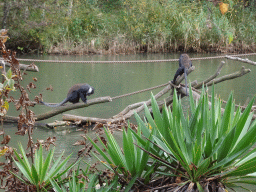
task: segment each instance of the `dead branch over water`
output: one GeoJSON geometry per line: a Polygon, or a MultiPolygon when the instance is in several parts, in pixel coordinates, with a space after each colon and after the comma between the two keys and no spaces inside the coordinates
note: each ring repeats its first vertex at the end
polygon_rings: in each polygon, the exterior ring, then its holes
{"type": "MultiPolygon", "coordinates": [[[[120,112],[112,117],[105,119],[106,118],[87,117],[65,114],[63,116],[63,121],[79,122],[83,124],[89,122],[94,123],[107,124],[111,124],[120,122],[128,119],[136,113],[141,112],[145,106],[151,106],[151,99],[148,100],[136,103],[130,105],[120,112]]],[[[200,92],[199,89],[204,85],[210,86],[216,84],[229,80],[243,76],[250,72],[251,70],[244,67],[240,70],[230,74],[217,78],[215,77],[219,76],[220,72],[226,62],[222,61],[214,74],[207,79],[197,84],[197,80],[192,82],[192,93],[195,100],[198,100],[200,96],[200,92]]],[[[88,107],[92,105],[108,102],[112,102],[112,99],[118,99],[115,97],[112,98],[108,96],[104,97],[101,97],[89,100],[86,104],[82,103],[64,105],[64,106],[57,107],[47,112],[42,114],[36,115],[36,121],[40,121],[54,116],[62,113],[68,111],[80,108],[88,107]]],[[[175,87],[179,96],[184,97],[186,93],[185,85],[180,84],[184,78],[184,74],[177,78],[176,86],[170,82],[159,92],[155,96],[156,100],[160,98],[164,95],[169,92],[168,96],[164,97],[159,103],[159,107],[162,108],[163,104],[172,105],[172,100],[173,88],[175,87]]],[[[17,122],[19,117],[6,116],[5,121],[17,122]]],[[[188,74],[194,71],[196,67],[193,66],[188,70],[188,74]]],[[[136,92],[133,93],[137,95],[140,91],[136,92]]]]}
{"type": "MultiPolygon", "coordinates": [[[[39,72],[39,70],[38,66],[34,65],[19,64],[20,69],[22,70],[34,72],[39,72]]],[[[6,65],[6,66],[10,67],[12,65],[8,62],[4,62],[4,60],[0,60],[0,61],[6,65]]]]}
{"type": "Polygon", "coordinates": [[[249,60],[248,58],[244,59],[237,57],[230,56],[226,55],[225,57],[228,59],[240,61],[246,63],[253,65],[256,65],[256,62],[249,60]]]}

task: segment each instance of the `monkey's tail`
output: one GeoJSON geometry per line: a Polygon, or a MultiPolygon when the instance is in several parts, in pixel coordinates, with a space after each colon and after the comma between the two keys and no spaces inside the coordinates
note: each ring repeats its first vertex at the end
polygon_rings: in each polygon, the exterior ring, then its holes
{"type": "Polygon", "coordinates": [[[187,88],[188,90],[187,85],[187,69],[186,67],[184,72],[185,78],[185,85],[186,91],[186,95],[188,95],[188,93],[187,88]]]}
{"type": "Polygon", "coordinates": [[[64,104],[68,101],[66,97],[63,101],[57,104],[52,104],[46,103],[42,101],[39,102],[49,107],[58,107],[64,104]]]}

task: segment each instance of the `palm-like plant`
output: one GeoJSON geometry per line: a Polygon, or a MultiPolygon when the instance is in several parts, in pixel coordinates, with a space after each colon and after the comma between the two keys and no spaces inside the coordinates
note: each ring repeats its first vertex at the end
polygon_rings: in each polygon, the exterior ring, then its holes
{"type": "MultiPolygon", "coordinates": [[[[93,145],[104,159],[104,161],[95,155],[98,160],[102,162],[105,167],[109,170],[113,171],[114,175],[118,177],[120,183],[125,187],[125,191],[129,191],[133,186],[139,180],[146,183],[151,180],[151,176],[154,170],[154,166],[148,166],[147,162],[148,163],[150,158],[148,154],[135,146],[134,143],[137,143],[136,139],[133,135],[130,127],[127,131],[123,130],[123,151],[110,131],[106,129],[105,130],[106,135],[108,143],[104,144],[99,137],[101,145],[104,149],[108,155],[107,156],[101,148],[90,138],[89,139],[93,145]]],[[[146,149],[149,149],[149,145],[153,145],[148,141],[142,143],[146,149]]],[[[138,137],[140,137],[140,130],[138,130],[138,137]]],[[[116,179],[113,179],[113,182],[116,182],[116,179]]],[[[139,142],[138,145],[142,146],[139,142]]]]}
{"type": "Polygon", "coordinates": [[[70,164],[66,169],[65,167],[71,155],[70,155],[63,160],[62,159],[63,152],[60,156],[53,164],[52,160],[53,162],[54,149],[50,150],[47,155],[45,160],[44,161],[42,146],[39,147],[35,152],[34,164],[30,164],[25,152],[22,146],[20,144],[19,146],[21,152],[22,158],[19,155],[16,151],[14,151],[18,161],[14,161],[19,169],[23,175],[24,176],[20,176],[18,175],[13,173],[15,176],[23,182],[34,186],[37,190],[38,191],[46,191],[51,188],[51,185],[50,180],[54,180],[58,179],[60,181],[58,182],[63,182],[61,178],[61,176],[69,171],[72,167],[76,165],[76,163],[72,164],[70,164]]]}
{"type": "MultiPolygon", "coordinates": [[[[170,188],[180,191],[207,191],[215,189],[223,190],[227,187],[241,187],[240,183],[247,183],[256,185],[256,165],[256,148],[249,151],[256,142],[256,122],[251,123],[253,114],[250,112],[254,101],[254,97],[242,114],[240,108],[236,109],[233,100],[233,96],[231,93],[224,110],[221,109],[222,103],[219,99],[214,99],[214,88],[212,92],[211,107],[209,107],[208,95],[203,91],[199,101],[195,103],[192,96],[192,92],[190,88],[190,116],[185,118],[181,103],[177,96],[176,91],[174,93],[172,110],[165,107],[161,114],[153,95],[152,98],[152,108],[154,120],[146,106],[145,111],[147,122],[142,121],[140,117],[136,115],[137,122],[146,138],[152,137],[154,144],[149,150],[143,149],[158,161],[165,167],[164,172],[159,169],[158,174],[173,177],[172,181],[179,181],[179,185],[174,185],[170,188]]],[[[145,143],[138,134],[133,132],[142,145],[145,143]]]]}

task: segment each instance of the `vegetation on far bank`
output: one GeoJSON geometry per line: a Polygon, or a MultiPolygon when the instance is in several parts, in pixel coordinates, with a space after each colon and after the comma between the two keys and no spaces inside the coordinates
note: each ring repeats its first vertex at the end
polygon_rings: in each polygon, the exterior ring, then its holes
{"type": "Polygon", "coordinates": [[[255,50],[256,23],[255,0],[242,1],[238,0],[223,0],[224,3],[228,4],[228,9],[226,13],[222,14],[219,6],[214,0],[210,2],[206,0],[201,1],[197,0],[191,1],[157,0],[96,0],[55,0],[43,1],[39,0],[31,1],[2,0],[2,8],[0,14],[2,17],[2,27],[8,29],[11,38],[8,42],[8,47],[23,52],[57,53],[64,54],[85,54],[92,53],[103,54],[153,52],[193,51],[198,52],[210,51],[221,52],[250,52],[255,50]]]}

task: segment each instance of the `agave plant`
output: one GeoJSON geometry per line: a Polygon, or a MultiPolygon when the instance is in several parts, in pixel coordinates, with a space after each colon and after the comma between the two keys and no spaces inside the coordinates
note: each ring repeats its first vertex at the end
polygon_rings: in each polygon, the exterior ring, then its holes
{"type": "Polygon", "coordinates": [[[69,171],[72,167],[76,165],[76,163],[72,164],[70,164],[66,169],[65,167],[71,155],[70,155],[63,160],[61,159],[64,152],[63,152],[57,160],[53,163],[52,160],[53,162],[54,149],[50,150],[47,155],[45,161],[44,158],[43,151],[41,145],[35,152],[34,164],[30,164],[25,152],[23,148],[20,143],[19,148],[21,152],[22,158],[19,155],[16,151],[14,151],[18,161],[14,161],[19,169],[23,176],[19,176],[19,175],[13,173],[13,176],[14,175],[23,182],[27,184],[29,184],[35,186],[36,190],[39,191],[46,191],[51,188],[51,185],[50,180],[54,180],[58,179],[60,181],[58,182],[63,182],[61,178],[61,176],[69,171]]]}
{"type": "MultiPolygon", "coordinates": [[[[99,139],[103,148],[105,149],[106,153],[90,138],[89,139],[93,145],[104,159],[104,161],[95,155],[98,160],[103,163],[104,166],[109,170],[113,171],[114,175],[118,177],[120,183],[125,187],[125,191],[129,191],[138,180],[143,183],[146,183],[150,181],[152,173],[154,172],[154,166],[148,166],[147,162],[148,163],[150,158],[148,154],[135,146],[134,143],[138,143],[137,142],[136,138],[132,135],[132,130],[130,127],[127,131],[123,130],[123,151],[118,144],[111,132],[105,128],[105,131],[107,139],[107,143],[106,145],[102,142],[100,138],[99,139]]],[[[146,149],[149,149],[149,145],[153,145],[148,141],[144,142],[143,141],[143,145],[146,149]]],[[[137,136],[140,137],[140,128],[137,136]]],[[[138,145],[142,146],[139,142],[138,145]]]]}
{"type": "MultiPolygon", "coordinates": [[[[167,180],[173,184],[169,187],[169,191],[224,191],[228,187],[232,188],[241,187],[245,188],[244,183],[256,185],[256,148],[250,150],[256,142],[256,121],[252,122],[252,117],[251,108],[255,98],[251,100],[246,109],[242,113],[240,108],[235,109],[235,105],[233,101],[233,94],[231,93],[223,111],[222,106],[222,102],[218,99],[214,99],[214,88],[212,89],[211,105],[208,99],[208,95],[203,91],[201,96],[198,102],[194,102],[190,88],[190,110],[189,115],[185,116],[181,103],[177,96],[176,91],[174,92],[172,109],[164,107],[161,114],[156,101],[152,94],[152,103],[153,119],[147,107],[145,107],[145,114],[147,121],[143,121],[136,113],[136,120],[145,137],[153,141],[154,145],[151,145],[149,151],[146,146],[141,148],[162,164],[162,169],[158,169],[157,174],[172,178],[167,180]],[[159,149],[157,153],[156,147],[159,149]]],[[[138,133],[132,132],[143,146],[145,142],[138,133]]]]}

